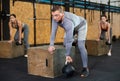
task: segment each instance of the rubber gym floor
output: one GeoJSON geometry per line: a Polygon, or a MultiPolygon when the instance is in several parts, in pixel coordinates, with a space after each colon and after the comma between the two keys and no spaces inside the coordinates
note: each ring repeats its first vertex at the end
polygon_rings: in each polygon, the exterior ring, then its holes
{"type": "Polygon", "coordinates": [[[117,42],[113,42],[112,55],[112,56],[103,55],[101,56],[90,56],[90,55],[88,56],[89,60],[90,75],[86,78],[81,78],[79,73],[75,73],[74,76],[73,76],[69,78],[65,78],[64,76],[60,76],[55,78],[47,78],[39,76],[36,76],[28,74],[27,67],[27,58],[23,57],[20,57],[12,59],[2,59],[1,57],[0,62],[0,81],[120,81],[120,40],[115,41],[117,42]]]}

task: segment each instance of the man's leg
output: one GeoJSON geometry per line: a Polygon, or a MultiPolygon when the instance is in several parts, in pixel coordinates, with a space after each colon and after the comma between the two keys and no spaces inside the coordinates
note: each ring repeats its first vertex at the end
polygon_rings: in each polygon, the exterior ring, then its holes
{"type": "Polygon", "coordinates": [[[78,33],[78,44],[79,52],[80,52],[83,65],[83,70],[82,68],[81,75],[79,76],[83,77],[87,77],[89,75],[88,62],[88,58],[87,51],[85,47],[85,42],[87,34],[87,22],[86,24],[79,28],[78,33]]]}
{"type": "Polygon", "coordinates": [[[84,68],[88,67],[88,60],[87,51],[85,47],[85,40],[78,40],[78,44],[79,52],[80,52],[83,65],[84,68]]]}
{"type": "Polygon", "coordinates": [[[81,75],[79,76],[83,77],[87,77],[89,74],[88,64],[88,60],[87,51],[85,47],[85,40],[78,40],[78,44],[79,52],[80,52],[83,65],[83,70],[82,68],[81,75]]]}

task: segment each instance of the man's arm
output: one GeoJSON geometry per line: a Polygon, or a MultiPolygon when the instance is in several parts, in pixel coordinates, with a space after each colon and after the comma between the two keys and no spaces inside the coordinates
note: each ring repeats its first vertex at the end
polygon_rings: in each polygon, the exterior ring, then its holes
{"type": "Polygon", "coordinates": [[[53,19],[52,22],[52,28],[50,40],[50,46],[54,46],[54,42],[57,30],[58,26],[57,21],[56,23],[53,19]]]}
{"type": "Polygon", "coordinates": [[[55,49],[54,44],[54,42],[55,38],[58,25],[53,19],[52,22],[52,28],[50,40],[50,46],[48,48],[48,52],[49,50],[50,54],[53,54],[55,49]]]}
{"type": "Polygon", "coordinates": [[[66,45],[65,46],[66,50],[66,54],[64,55],[69,56],[71,51],[73,40],[73,33],[74,27],[72,26],[74,26],[72,22],[68,24],[65,24],[65,26],[69,26],[66,28],[70,28],[66,30],[66,45]]]}
{"type": "Polygon", "coordinates": [[[66,34],[66,40],[67,38],[65,49],[66,47],[66,56],[69,56],[71,51],[73,39],[72,31],[68,31],[66,34]]]}

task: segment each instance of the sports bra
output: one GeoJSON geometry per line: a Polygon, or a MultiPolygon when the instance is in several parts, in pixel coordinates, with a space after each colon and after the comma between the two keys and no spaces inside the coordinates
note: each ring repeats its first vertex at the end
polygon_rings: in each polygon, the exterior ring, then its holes
{"type": "Polygon", "coordinates": [[[105,25],[103,25],[107,27],[103,28],[102,27],[102,22],[100,22],[100,26],[102,31],[107,31],[108,29],[108,23],[105,25]]]}
{"type": "MultiPolygon", "coordinates": [[[[15,26],[14,27],[12,23],[12,26],[13,28],[18,29],[19,29],[18,22],[17,20],[17,25],[15,26]]],[[[24,24],[22,24],[22,27],[24,27],[24,24]]]]}

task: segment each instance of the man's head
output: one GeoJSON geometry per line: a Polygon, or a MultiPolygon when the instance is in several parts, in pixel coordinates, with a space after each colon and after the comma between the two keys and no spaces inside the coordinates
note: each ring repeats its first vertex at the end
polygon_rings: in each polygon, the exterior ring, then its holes
{"type": "Polygon", "coordinates": [[[61,7],[57,5],[53,5],[51,10],[52,12],[52,16],[55,21],[58,22],[62,21],[63,16],[63,14],[64,16],[63,11],[61,7]]]}

